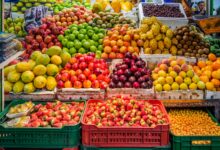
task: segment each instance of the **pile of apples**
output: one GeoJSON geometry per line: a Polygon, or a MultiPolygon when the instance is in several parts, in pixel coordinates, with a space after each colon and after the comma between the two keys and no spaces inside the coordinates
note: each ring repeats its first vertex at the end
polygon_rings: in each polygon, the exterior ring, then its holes
{"type": "Polygon", "coordinates": [[[70,60],[56,77],[58,88],[99,88],[103,89],[107,88],[108,85],[110,81],[109,74],[108,66],[104,59],[96,59],[94,53],[84,54],[79,54],[79,53],[75,55],[77,56],[71,58],[70,60]]]}
{"type": "Polygon", "coordinates": [[[186,61],[185,60],[181,58],[177,58],[173,56],[168,59],[163,59],[152,72],[152,77],[154,81],[153,83],[154,83],[155,90],[158,92],[164,91],[179,90],[189,90],[187,89],[194,90],[204,90],[205,88],[205,84],[204,82],[200,80],[199,76],[195,74],[192,68],[192,66],[188,65],[186,61]]]}
{"type": "Polygon", "coordinates": [[[127,52],[133,53],[138,55],[140,51],[139,47],[143,46],[143,42],[140,38],[139,34],[137,30],[130,27],[128,26],[130,25],[126,24],[124,25],[117,25],[113,28],[107,32],[107,36],[105,37],[103,41],[104,53],[102,53],[102,57],[103,59],[107,59],[124,58],[124,54],[127,52]]]}
{"type": "Polygon", "coordinates": [[[84,109],[84,102],[78,102],[64,103],[60,101],[55,101],[57,102],[47,102],[47,104],[45,105],[39,104],[35,106],[34,107],[34,112],[30,114],[30,120],[26,127],[61,127],[67,125],[74,125],[78,124],[80,120],[80,116],[81,116],[84,109]]]}
{"type": "Polygon", "coordinates": [[[135,127],[155,127],[159,125],[167,124],[168,122],[166,115],[162,112],[158,106],[155,106],[145,100],[136,100],[132,98],[126,97],[117,96],[112,98],[105,101],[92,102],[88,103],[87,108],[89,108],[84,114],[83,118],[83,122],[88,125],[95,125],[99,127],[106,126],[114,126],[135,127]]]}
{"type": "Polygon", "coordinates": [[[124,58],[122,63],[120,63],[116,64],[115,69],[113,69],[113,72],[110,77],[111,77],[111,81],[109,85],[110,88],[152,88],[153,84],[152,80],[151,79],[151,70],[150,70],[146,67],[146,63],[140,58],[133,54],[129,52],[128,51],[125,55],[125,58],[124,58]]]}
{"type": "Polygon", "coordinates": [[[58,26],[66,27],[72,24],[79,24],[89,22],[95,17],[99,16],[98,15],[94,13],[90,10],[87,9],[83,6],[78,6],[76,5],[70,8],[66,8],[61,11],[56,14],[58,15],[54,15],[53,19],[47,21],[51,22],[56,23],[57,27],[58,26]]]}
{"type": "MultiPolygon", "coordinates": [[[[61,47],[62,47],[62,45],[59,41],[57,37],[59,35],[64,33],[65,28],[61,26],[57,26],[56,23],[51,23],[44,20],[42,20],[43,22],[44,23],[37,28],[34,28],[30,30],[29,30],[28,34],[25,38],[25,42],[23,43],[25,48],[26,48],[26,53],[30,55],[32,52],[37,50],[39,51],[43,51],[55,45],[61,47]]],[[[49,16],[48,18],[50,18],[49,16]]]]}

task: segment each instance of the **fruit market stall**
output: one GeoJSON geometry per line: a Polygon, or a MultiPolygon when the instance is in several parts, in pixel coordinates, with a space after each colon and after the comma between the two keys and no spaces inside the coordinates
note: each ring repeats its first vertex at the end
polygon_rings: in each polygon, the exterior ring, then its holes
{"type": "MultiPolygon", "coordinates": [[[[220,45],[218,38],[206,32],[198,20],[192,18],[186,8],[187,1],[177,1],[167,3],[163,1],[140,1],[98,0],[94,2],[61,0],[51,1],[20,0],[6,3],[5,10],[4,29],[5,33],[0,34],[1,103],[0,122],[0,148],[49,148],[100,149],[150,150],[157,149],[175,150],[192,149],[220,149],[220,127],[218,123],[220,119],[220,45]]],[[[218,17],[213,18],[217,20],[215,26],[218,26],[218,17]]]]}

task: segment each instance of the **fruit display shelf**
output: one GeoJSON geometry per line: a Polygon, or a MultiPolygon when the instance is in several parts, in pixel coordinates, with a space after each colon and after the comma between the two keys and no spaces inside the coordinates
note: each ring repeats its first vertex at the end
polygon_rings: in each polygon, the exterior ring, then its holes
{"type": "Polygon", "coordinates": [[[210,99],[208,100],[216,99],[220,99],[220,91],[212,91],[206,90],[205,93],[205,99],[210,99]]]}
{"type": "Polygon", "coordinates": [[[69,101],[67,100],[76,99],[104,99],[105,97],[105,90],[98,88],[83,88],[79,89],[75,88],[61,88],[63,89],[58,89],[56,93],[57,98],[60,100],[69,101]]]}
{"type": "Polygon", "coordinates": [[[164,100],[164,99],[166,100],[169,99],[167,100],[172,99],[170,100],[175,99],[193,99],[191,100],[197,99],[199,100],[204,99],[204,91],[200,90],[175,90],[171,91],[166,91],[156,92],[156,98],[159,99],[164,100]]]}
{"type": "Polygon", "coordinates": [[[163,105],[160,101],[156,100],[149,100],[148,102],[152,105],[158,107],[160,111],[161,111],[168,122],[168,123],[156,125],[155,127],[135,126],[128,126],[130,127],[122,126],[98,126],[91,124],[88,125],[86,120],[86,116],[92,112],[87,112],[90,110],[89,105],[93,103],[104,102],[103,100],[90,100],[88,101],[87,102],[87,106],[84,113],[82,121],[82,144],[86,146],[105,147],[105,148],[110,147],[144,147],[165,146],[169,145],[169,118],[163,105]]]}
{"type": "MultiPolygon", "coordinates": [[[[80,123],[79,123],[75,125],[64,126],[59,128],[51,127],[30,127],[32,128],[26,127],[15,128],[11,127],[4,127],[2,123],[0,126],[0,144],[2,147],[15,148],[62,148],[75,147],[79,146],[80,142],[80,123]]],[[[10,107],[12,107],[25,102],[27,102],[23,100],[15,100],[9,104],[1,114],[0,112],[0,121],[3,121],[5,118],[5,116],[8,112],[10,107]]],[[[36,102],[33,103],[38,104],[46,104],[42,102],[41,103],[37,102],[36,102]]]]}
{"type": "MultiPolygon", "coordinates": [[[[163,17],[159,16],[157,17],[162,23],[167,25],[173,29],[175,29],[177,27],[183,26],[188,24],[188,20],[182,5],[179,3],[168,3],[163,5],[165,6],[178,7],[180,12],[183,14],[183,17],[178,18],[176,17],[163,17]]],[[[152,4],[154,3],[147,2],[149,3],[141,2],[138,7],[139,7],[138,15],[140,23],[144,18],[150,17],[149,16],[145,16],[144,13],[143,6],[145,5],[152,4]]]]}
{"type": "Polygon", "coordinates": [[[112,88],[114,89],[110,88],[107,88],[106,93],[106,97],[108,98],[113,97],[118,95],[132,97],[136,99],[154,99],[156,96],[154,90],[154,88],[149,89],[135,88],[112,88]]]}
{"type": "Polygon", "coordinates": [[[27,94],[29,93],[21,93],[15,94],[13,93],[5,94],[5,100],[7,101],[11,101],[15,99],[31,100],[34,101],[47,101],[53,99],[55,99],[56,88],[52,91],[48,91],[42,90],[41,92],[41,90],[31,93],[27,94]]]}

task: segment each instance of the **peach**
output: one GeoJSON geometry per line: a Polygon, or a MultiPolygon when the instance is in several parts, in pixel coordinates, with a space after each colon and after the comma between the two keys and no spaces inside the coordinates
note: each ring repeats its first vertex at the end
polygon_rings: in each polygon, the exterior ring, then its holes
{"type": "Polygon", "coordinates": [[[175,79],[175,83],[176,82],[179,84],[183,83],[183,78],[181,76],[177,76],[175,79]]]}
{"type": "Polygon", "coordinates": [[[164,70],[166,73],[168,70],[168,66],[166,64],[162,64],[159,66],[160,70],[164,70]]]}
{"type": "Polygon", "coordinates": [[[190,69],[189,68],[187,64],[182,64],[181,66],[181,70],[185,72],[186,72],[190,69]]]}
{"type": "Polygon", "coordinates": [[[177,61],[177,64],[181,65],[180,66],[184,64],[185,64],[185,60],[183,58],[179,58],[175,61],[177,61]]]}
{"type": "Polygon", "coordinates": [[[170,66],[173,67],[177,65],[178,64],[177,61],[174,60],[170,62],[170,66]]]}
{"type": "Polygon", "coordinates": [[[180,66],[179,65],[175,65],[173,68],[175,72],[179,73],[181,70],[180,66]]]}
{"type": "Polygon", "coordinates": [[[162,62],[164,64],[169,65],[170,63],[171,62],[167,59],[163,59],[162,62]]]}

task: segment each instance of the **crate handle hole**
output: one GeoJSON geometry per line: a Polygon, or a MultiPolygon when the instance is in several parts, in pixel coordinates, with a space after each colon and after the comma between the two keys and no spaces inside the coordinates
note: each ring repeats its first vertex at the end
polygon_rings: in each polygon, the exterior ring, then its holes
{"type": "Polygon", "coordinates": [[[192,140],[192,145],[208,145],[212,144],[212,141],[210,140],[192,140]]]}

